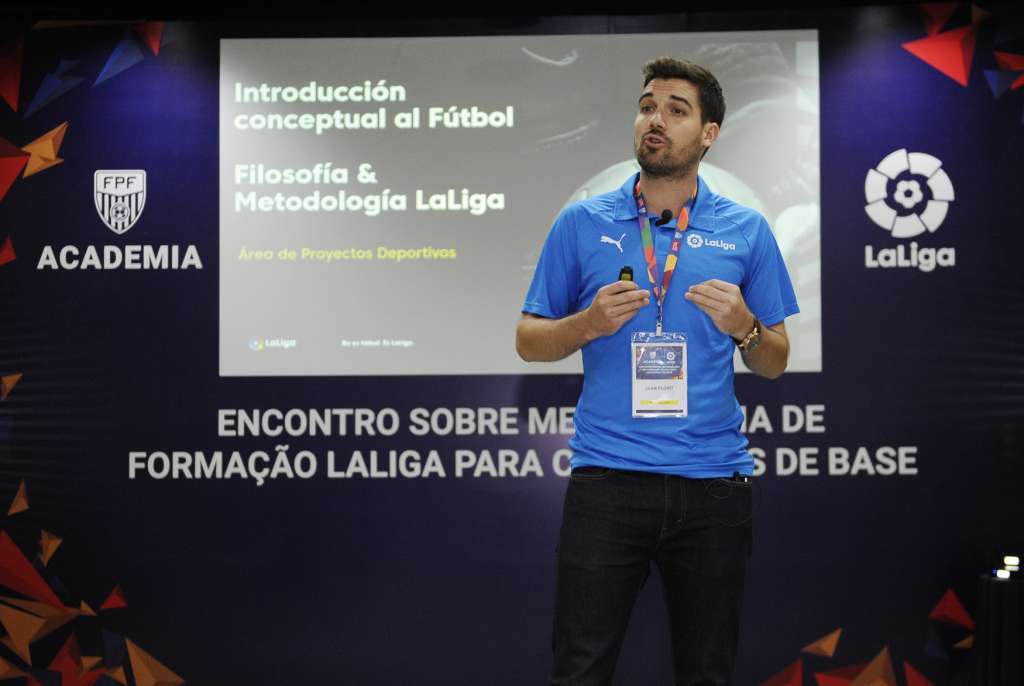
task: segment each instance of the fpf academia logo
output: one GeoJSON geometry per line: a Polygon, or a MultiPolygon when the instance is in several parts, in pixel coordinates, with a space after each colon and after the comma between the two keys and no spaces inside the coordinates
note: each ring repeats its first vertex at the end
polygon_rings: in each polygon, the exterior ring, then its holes
{"type": "Polygon", "coordinates": [[[133,227],[140,217],[145,206],[146,194],[146,172],[142,170],[95,170],[94,175],[94,199],[97,211],[104,224],[118,235],[123,234],[133,227]]]}
{"type": "MultiPolygon", "coordinates": [[[[908,152],[904,147],[888,154],[873,168],[867,171],[864,185],[866,214],[877,225],[899,240],[937,231],[944,221],[955,194],[951,179],[943,169],[941,160],[929,154],[920,152],[908,152]]],[[[937,267],[955,267],[955,247],[919,247],[915,240],[907,244],[877,249],[870,245],[865,245],[865,268],[914,268],[930,273],[937,267]]]]}
{"type": "MultiPolygon", "coordinates": [[[[196,244],[127,244],[118,242],[114,244],[86,245],[67,244],[62,246],[44,245],[37,263],[37,270],[176,270],[203,269],[202,261],[196,244]]],[[[103,169],[94,171],[93,198],[100,220],[115,234],[122,236],[138,222],[145,207],[147,195],[145,170],[120,170],[103,169]]]]}

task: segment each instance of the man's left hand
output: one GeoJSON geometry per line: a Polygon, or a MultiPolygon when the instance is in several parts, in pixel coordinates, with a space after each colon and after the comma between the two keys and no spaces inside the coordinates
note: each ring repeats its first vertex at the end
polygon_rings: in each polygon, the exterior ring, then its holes
{"type": "Polygon", "coordinates": [[[685,296],[687,300],[693,303],[709,316],[719,330],[735,339],[742,339],[750,333],[754,325],[754,316],[746,305],[738,286],[718,279],[712,279],[691,286],[685,296]]]}

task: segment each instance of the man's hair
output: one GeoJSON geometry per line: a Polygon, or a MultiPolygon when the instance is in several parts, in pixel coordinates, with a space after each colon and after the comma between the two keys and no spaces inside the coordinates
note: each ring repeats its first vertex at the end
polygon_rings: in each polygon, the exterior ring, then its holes
{"type": "Polygon", "coordinates": [[[689,61],[670,57],[660,57],[647,62],[643,68],[645,88],[654,79],[681,79],[691,82],[698,91],[703,124],[711,121],[721,126],[725,112],[725,102],[720,83],[708,69],[689,61]]]}

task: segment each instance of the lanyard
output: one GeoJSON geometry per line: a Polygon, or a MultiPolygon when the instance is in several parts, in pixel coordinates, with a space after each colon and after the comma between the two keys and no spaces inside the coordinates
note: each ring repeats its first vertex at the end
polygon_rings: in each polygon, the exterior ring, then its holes
{"type": "Polygon", "coordinates": [[[637,204],[640,229],[644,254],[647,266],[649,280],[652,285],[657,305],[656,335],[662,335],[663,324],[664,303],[668,288],[676,267],[682,236],[688,225],[689,215],[686,202],[680,209],[678,213],[677,226],[673,236],[671,246],[666,258],[663,276],[660,285],[657,277],[658,269],[650,223],[644,198],[639,189],[639,180],[634,189],[634,193],[637,204]]]}

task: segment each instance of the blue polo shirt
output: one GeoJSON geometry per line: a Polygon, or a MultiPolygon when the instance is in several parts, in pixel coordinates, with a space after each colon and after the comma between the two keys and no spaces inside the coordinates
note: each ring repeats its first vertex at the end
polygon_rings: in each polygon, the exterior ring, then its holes
{"type": "MultiPolygon", "coordinates": [[[[742,413],[734,392],[734,341],[716,328],[711,318],[683,297],[690,286],[714,278],[739,285],[749,309],[768,327],[800,311],[781,253],[766,219],[758,213],[712,192],[699,177],[698,190],[665,303],[664,330],[686,334],[688,341],[688,416],[684,418],[632,418],[630,344],[633,331],[654,332],[657,308],[653,300],[615,334],[594,340],[583,348],[584,386],[575,413],[575,435],[569,440],[572,467],[597,466],[662,473],[697,478],[710,478],[753,473],[753,459],[746,449],[748,442],[741,433],[742,413]]],[[[638,175],[633,175],[618,190],[573,203],[559,214],[546,240],[522,311],[547,318],[561,318],[589,307],[600,287],[616,281],[623,265],[630,265],[639,286],[650,288],[633,191],[638,175]]],[[[677,220],[658,228],[651,221],[659,270],[663,268],[677,220]]]]}

